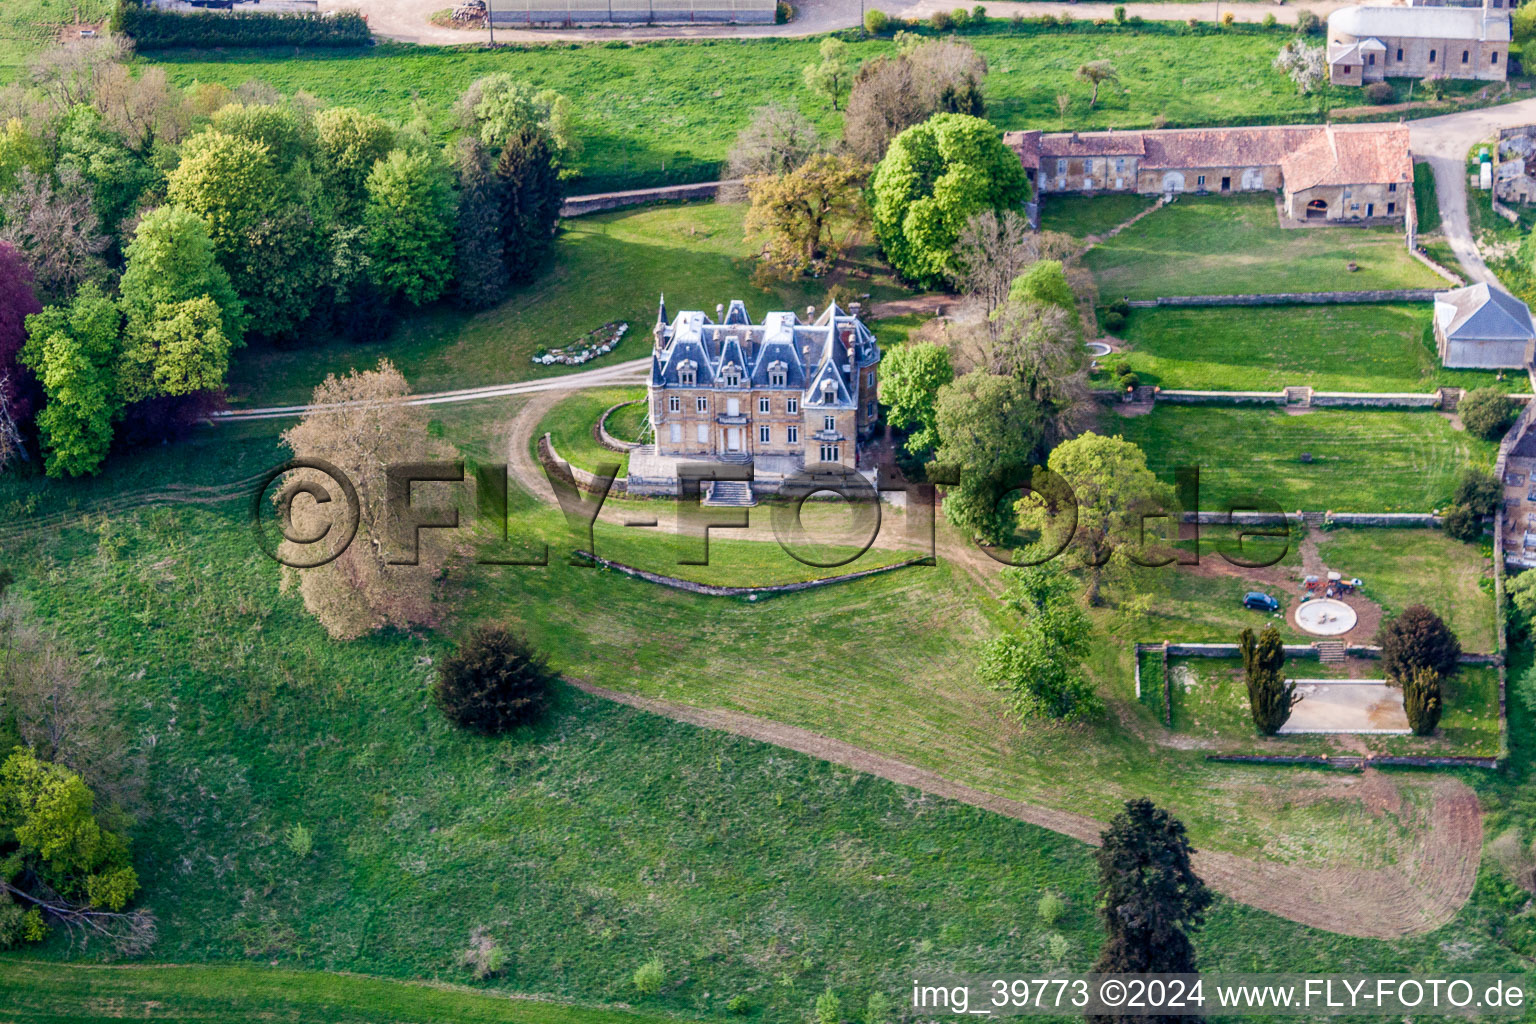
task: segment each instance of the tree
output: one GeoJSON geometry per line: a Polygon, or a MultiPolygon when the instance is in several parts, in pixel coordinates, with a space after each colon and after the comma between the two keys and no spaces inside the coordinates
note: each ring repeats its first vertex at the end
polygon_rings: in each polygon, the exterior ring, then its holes
{"type": "Polygon", "coordinates": [[[1113,63],[1106,60],[1095,60],[1084,63],[1077,68],[1076,77],[1080,80],[1091,85],[1092,90],[1089,106],[1090,110],[1095,106],[1101,85],[1106,82],[1118,83],[1118,73],[1113,63]]]}
{"type": "Polygon", "coordinates": [[[1507,395],[1494,387],[1488,386],[1467,391],[1458,403],[1456,411],[1464,426],[1475,435],[1486,440],[1495,440],[1505,432],[1513,418],[1513,409],[1507,395]]]}
{"type": "Polygon", "coordinates": [[[95,796],[79,775],[62,766],[40,760],[29,750],[15,749],[0,767],[0,892],[27,910],[24,918],[0,914],[0,923],[10,923],[9,934],[0,934],[0,945],[14,944],[19,937],[34,941],[45,936],[49,922],[59,924],[78,937],[98,936],[115,940],[121,952],[142,951],[154,937],[152,919],[144,912],[125,914],[123,910],[138,890],[138,878],[131,864],[127,821],[107,819],[94,811],[95,796]]]}
{"type": "Polygon", "coordinates": [[[386,158],[396,146],[397,136],[395,129],[381,118],[349,107],[333,107],[320,112],[314,119],[316,138],[316,167],[322,194],[330,201],[336,219],[346,224],[360,219],[367,198],[366,182],[376,163],[386,158]]]}
{"type": "Polygon", "coordinates": [[[1307,35],[1316,34],[1322,31],[1324,22],[1316,13],[1308,9],[1302,8],[1297,11],[1295,26],[1296,32],[1301,35],[1307,35]]]}
{"type": "Polygon", "coordinates": [[[1523,4],[1514,9],[1511,18],[1511,29],[1514,41],[1524,48],[1529,41],[1536,40],[1536,7],[1523,4]]]}
{"type": "Polygon", "coordinates": [[[766,265],[786,275],[821,274],[829,270],[842,250],[832,235],[837,224],[857,219],[861,208],[861,191],[868,169],[850,157],[817,154],[788,174],[752,176],[746,182],[751,205],[744,224],[748,236],[758,235],[765,238],[761,256],[766,265]]]}
{"type": "MultiPolygon", "coordinates": [[[[441,445],[430,437],[422,408],[404,404],[410,393],[406,380],[388,360],[382,360],[376,370],[329,377],[313,391],[311,411],[281,437],[296,456],[323,459],[346,473],[358,493],[357,534],[338,557],[319,568],[289,569],[284,576],[285,590],[296,582],[305,606],[334,639],[352,639],[385,627],[407,628],[436,621],[435,582],[446,554],[431,530],[423,535],[415,564],[393,564],[404,557],[394,512],[387,498],[386,466],[422,463],[442,455],[441,445]]],[[[329,524],[335,524],[324,543],[334,545],[346,526],[326,516],[326,506],[296,503],[293,512],[298,536],[316,536],[329,524]]],[[[334,485],[310,470],[297,470],[284,481],[278,495],[306,481],[334,493],[334,485]]],[[[315,552],[284,541],[278,552],[290,564],[318,561],[315,552]]],[[[421,514],[433,513],[428,505],[421,514]]]]}
{"type": "MultiPolygon", "coordinates": [[[[1142,535],[1148,517],[1176,516],[1173,489],[1155,478],[1140,447],[1117,436],[1108,437],[1090,432],[1059,444],[1050,454],[1047,467],[1070,486],[1075,497],[1076,527],[1068,547],[1087,571],[1089,602],[1099,602],[1101,586],[1110,572],[1123,569],[1123,559],[1110,561],[1117,550],[1126,556],[1143,552],[1147,544],[1142,535]]],[[[1050,530],[1053,509],[1050,500],[1031,492],[1019,501],[1020,522],[1044,535],[1050,530]]]]}
{"type": "Polygon", "coordinates": [[[555,675],[544,657],[523,638],[499,627],[479,628],[441,666],[433,693],[440,710],[451,720],[464,727],[488,734],[495,734],[535,722],[548,712],[555,675]]]}
{"type": "Polygon", "coordinates": [[[505,142],[496,168],[503,189],[502,238],[508,273],[513,282],[530,280],[551,249],[563,198],[555,153],[546,134],[535,128],[526,128],[505,142]]]}
{"type": "Polygon", "coordinates": [[[1467,467],[1463,472],[1455,491],[1453,501],[1468,508],[1471,512],[1479,516],[1493,515],[1503,497],[1503,486],[1497,477],[1490,471],[1476,467],[1467,467]]]}
{"type": "Polygon", "coordinates": [[[864,13],[864,30],[872,35],[881,35],[888,29],[890,18],[884,11],[877,8],[870,8],[864,13]]]}
{"type": "MultiPolygon", "coordinates": [[[[14,447],[19,441],[19,430],[31,421],[36,395],[36,381],[18,359],[27,337],[26,319],[42,310],[33,286],[33,274],[22,255],[12,244],[0,243],[0,405],[11,428],[6,434],[14,447]]],[[[0,456],[0,468],[8,460],[0,456]]]]}
{"type": "Polygon", "coordinates": [[[1264,735],[1275,735],[1288,719],[1292,708],[1301,698],[1295,695],[1296,683],[1286,683],[1283,674],[1285,656],[1283,642],[1277,629],[1270,625],[1257,638],[1251,628],[1245,628],[1240,635],[1239,644],[1243,660],[1251,717],[1257,729],[1264,735]]]}
{"type": "Polygon", "coordinates": [[[1416,735],[1428,736],[1434,733],[1442,714],[1441,674],[1431,667],[1419,667],[1402,682],[1404,708],[1410,725],[1416,735]]]}
{"type": "Polygon", "coordinates": [[[105,69],[94,92],[94,103],[110,130],[132,151],[142,159],[149,161],[159,149],[174,145],[184,136],[193,116],[187,95],[170,82],[164,68],[155,66],[130,67],[119,62],[105,69]]]}
{"type": "Polygon", "coordinates": [[[460,139],[455,155],[454,169],[458,182],[458,214],[454,235],[456,296],[459,305],[468,309],[488,309],[504,299],[509,282],[501,224],[505,202],[504,184],[497,175],[487,150],[477,138],[460,139]]]}
{"type": "Polygon", "coordinates": [[[395,150],[370,173],[366,185],[368,197],[364,220],[373,280],[386,295],[399,296],[415,307],[434,301],[448,288],[453,270],[454,198],[445,167],[430,153],[395,150]]]}
{"type": "Polygon", "coordinates": [[[156,320],[158,307],[207,296],[220,310],[220,329],[231,345],[238,346],[243,340],[246,318],[243,305],[224,269],[218,263],[205,221],[189,210],[166,205],[151,212],[142,219],[126,252],[127,263],[119,285],[120,307],[126,318],[130,338],[156,320]]]}
{"type": "Polygon", "coordinates": [[[49,169],[50,157],[42,142],[29,132],[22,118],[12,117],[0,126],[0,193],[8,191],[16,185],[18,175],[24,169],[40,174],[49,169]]]}
{"type": "Polygon", "coordinates": [[[844,146],[852,153],[870,164],[882,159],[891,140],[903,130],[939,112],[960,113],[981,117],[985,109],[980,95],[987,70],[986,60],[969,45],[954,39],[925,40],[910,33],[898,33],[896,57],[879,57],[863,63],[853,81],[844,118],[844,146]]]}
{"type": "Polygon", "coordinates": [[[1424,604],[1409,605],[1400,615],[1385,620],[1379,628],[1375,641],[1382,648],[1381,659],[1384,671],[1388,678],[1404,684],[1419,669],[1431,669],[1442,677],[1457,671],[1461,649],[1459,641],[1442,619],[1424,604]]]}
{"type": "Polygon", "coordinates": [[[908,432],[904,447],[913,456],[924,457],[938,447],[940,439],[937,422],[937,403],[940,389],[954,381],[954,373],[947,350],[930,342],[914,342],[892,348],[883,355],[881,375],[881,399],[887,407],[887,422],[893,427],[908,432]]]}
{"type": "MultiPolygon", "coordinates": [[[[1182,823],[1147,799],[1127,800],[1124,811],[1116,815],[1102,835],[1102,844],[1096,855],[1100,878],[1098,912],[1106,937],[1093,971],[1100,973],[1193,973],[1198,965],[1190,935],[1200,929],[1213,897],[1190,863],[1193,851],[1182,823]]],[[[1178,1019],[1139,1013],[1088,1017],[1091,1024],[1172,1023],[1178,1019]]]]}
{"type": "Polygon", "coordinates": [[[1483,519],[1464,504],[1454,503],[1442,512],[1442,521],[1444,532],[1450,537],[1467,542],[1479,541],[1483,533],[1483,519]]]}
{"type": "Polygon", "coordinates": [[[849,60],[847,43],[833,35],[823,39],[819,48],[820,63],[806,66],[803,75],[807,89],[828,100],[833,110],[837,111],[843,94],[848,91],[853,70],[849,60]]]}
{"type": "Polygon", "coordinates": [[[71,110],[64,120],[58,141],[57,168],[75,170],[91,188],[94,208],[107,234],[116,235],[121,224],[137,210],[142,199],[162,186],[163,178],[160,170],[130,148],[125,141],[109,128],[101,114],[94,107],[82,106],[71,110]]]}
{"type": "Polygon", "coordinates": [[[287,176],[300,161],[309,161],[315,152],[316,142],[313,126],[307,123],[293,107],[285,105],[232,103],[216,111],[211,118],[212,129],[217,132],[263,146],[274,170],[280,175],[287,176]]]}
{"type": "Polygon", "coordinates": [[[1024,617],[1022,628],[993,639],[984,651],[977,675],[985,684],[1006,694],[1009,714],[1020,722],[1039,717],[1069,722],[1097,715],[1104,708],[1082,666],[1091,649],[1091,625],[1076,599],[1074,582],[1055,563],[1041,566],[1004,570],[1005,602],[1024,617]]]}
{"type": "Polygon", "coordinates": [[[1325,51],[1323,45],[1309,46],[1300,39],[1292,39],[1283,44],[1273,63],[1274,68],[1290,77],[1300,94],[1306,95],[1318,90],[1327,84],[1329,72],[1325,51]]]}
{"type": "Polygon", "coordinates": [[[233,342],[224,331],[224,312],[210,296],[203,295],[180,302],[159,304],[151,318],[127,333],[117,371],[117,399],[127,405],[160,397],[181,398],[201,392],[220,392],[224,386],[233,342]]]}
{"type": "Polygon", "coordinates": [[[991,325],[994,313],[1007,301],[1013,282],[1031,264],[1040,258],[1039,238],[1023,215],[1013,210],[998,211],[987,209],[972,215],[967,221],[956,242],[954,264],[959,286],[966,295],[977,302],[981,316],[991,325]]]}
{"type": "Polygon", "coordinates": [[[50,176],[23,169],[18,175],[15,189],[0,195],[0,242],[8,243],[23,254],[34,276],[36,288],[44,302],[65,301],[86,282],[105,283],[109,276],[103,255],[110,242],[101,230],[88,184],[76,167],[59,171],[57,186],[50,176]]]}
{"type": "Polygon", "coordinates": [[[1020,207],[1029,195],[1029,187],[1017,155],[1007,148],[989,122],[961,114],[938,114],[922,124],[906,129],[893,142],[874,174],[872,215],[876,237],[890,264],[903,277],[925,288],[941,285],[955,273],[954,247],[970,216],[988,209],[999,213],[1020,207]]]}
{"type": "Polygon", "coordinates": [[[727,161],[728,172],[732,177],[745,178],[760,175],[779,175],[788,173],[801,166],[822,147],[816,127],[798,111],[775,102],[755,109],[751,120],[738,134],[727,161]]]}
{"type": "Polygon", "coordinates": [[[281,336],[290,333],[311,311],[323,269],[325,252],[305,196],[294,194],[296,179],[281,177],[265,143],[208,130],[189,139],[183,147],[181,162],[170,176],[167,193],[172,204],[186,208],[204,220],[216,255],[250,314],[248,329],[262,335],[281,336]]]}
{"type": "Polygon", "coordinates": [[[572,161],[580,150],[572,129],[572,109],[569,99],[552,90],[539,91],[505,73],[494,73],[474,81],[460,97],[455,107],[461,126],[476,133],[484,144],[497,152],[512,140],[530,131],[541,132],[546,136],[557,166],[572,161]]]}
{"type": "Polygon", "coordinates": [[[1512,576],[1507,580],[1505,589],[1506,597],[1514,611],[1514,623],[1518,631],[1528,634],[1532,623],[1536,621],[1536,571],[1527,570],[1512,576]]]}
{"type": "Polygon", "coordinates": [[[934,461],[958,470],[960,484],[945,494],[944,515],[957,527],[992,544],[1006,544],[1018,524],[1012,505],[1001,500],[1030,479],[1026,475],[1040,453],[1043,430],[1041,412],[1019,380],[975,371],[939,388],[935,413],[936,429],[940,444],[934,461]]]}
{"type": "Polygon", "coordinates": [[[48,402],[36,419],[44,442],[46,471],[51,477],[94,474],[108,453],[113,435],[112,423],[120,405],[116,396],[116,367],[119,353],[121,320],[117,307],[93,282],[83,286],[69,306],[51,306],[25,320],[30,337],[21,354],[21,360],[39,376],[48,402]]]}

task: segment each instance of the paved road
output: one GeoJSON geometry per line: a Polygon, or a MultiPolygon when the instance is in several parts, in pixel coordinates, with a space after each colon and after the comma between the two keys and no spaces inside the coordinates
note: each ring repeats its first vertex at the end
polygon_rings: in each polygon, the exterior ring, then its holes
{"type": "MultiPolygon", "coordinates": [[[[611,28],[530,30],[496,29],[497,41],[512,42],[624,39],[792,37],[818,34],[859,25],[863,10],[878,8],[891,15],[925,18],[936,10],[952,10],[958,6],[971,6],[956,0],[796,0],[797,18],[787,25],[611,28]]],[[[484,42],[488,34],[483,30],[449,29],[431,25],[429,15],[450,5],[452,0],[320,0],[321,10],[361,9],[376,35],[402,41],[427,44],[460,44],[484,42]]],[[[1126,3],[1127,16],[1155,20],[1183,21],[1191,17],[1210,22],[1231,11],[1239,21],[1258,22],[1272,12],[1281,23],[1294,23],[1300,9],[1310,9],[1322,17],[1347,4],[1346,0],[1326,0],[1298,5],[1281,5],[1261,0],[1222,3],[1203,2],[1126,3]]],[[[1000,2],[984,4],[992,17],[1063,15],[1086,21],[1112,17],[1114,2],[1000,2]]]]}
{"type": "MultiPolygon", "coordinates": [[[[492,386],[424,394],[412,396],[405,404],[420,406],[438,405],[555,391],[564,391],[644,382],[649,371],[650,359],[646,357],[617,364],[559,376],[492,386]]],[[[294,418],[324,407],[311,405],[282,406],[231,410],[215,414],[210,418],[213,423],[294,418]]]]}
{"type": "Polygon", "coordinates": [[[1467,211],[1467,183],[1464,160],[1471,146],[1502,128],[1536,123],[1536,97],[1498,106],[1410,121],[1410,145],[1415,156],[1425,158],[1434,172],[1442,230],[1470,282],[1496,283],[1496,279],[1479,255],[1470,228],[1467,211]]]}

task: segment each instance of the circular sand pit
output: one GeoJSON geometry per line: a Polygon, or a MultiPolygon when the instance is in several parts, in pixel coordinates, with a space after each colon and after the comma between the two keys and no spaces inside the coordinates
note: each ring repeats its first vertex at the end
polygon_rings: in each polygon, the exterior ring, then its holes
{"type": "Polygon", "coordinates": [[[1304,631],[1321,636],[1336,636],[1349,632],[1355,625],[1358,619],[1355,610],[1343,602],[1328,597],[1303,603],[1296,609],[1295,616],[1297,626],[1304,631]]]}

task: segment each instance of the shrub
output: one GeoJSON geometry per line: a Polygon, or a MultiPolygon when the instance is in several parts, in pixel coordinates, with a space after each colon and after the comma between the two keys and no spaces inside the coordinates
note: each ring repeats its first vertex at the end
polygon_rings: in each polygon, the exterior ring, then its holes
{"type": "Polygon", "coordinates": [[[1394,92],[1390,84],[1386,82],[1375,82],[1365,88],[1365,95],[1369,102],[1379,105],[1390,103],[1394,97],[1394,92]]]}
{"type": "Polygon", "coordinates": [[[1459,641],[1438,615],[1423,604],[1408,606],[1400,615],[1384,621],[1377,633],[1376,641],[1382,648],[1381,659],[1387,677],[1402,683],[1410,679],[1417,670],[1428,668],[1443,676],[1456,671],[1461,650],[1459,641]]]}
{"type": "Polygon", "coordinates": [[[1296,27],[1296,33],[1305,35],[1316,34],[1322,30],[1322,21],[1317,14],[1307,9],[1302,9],[1297,12],[1296,27]]]}
{"type": "Polygon", "coordinates": [[[475,980],[485,980],[502,972],[505,968],[508,957],[505,947],[491,936],[488,929],[482,926],[474,929],[471,934],[470,945],[461,953],[460,962],[471,973],[475,980]]]}
{"type": "Polygon", "coordinates": [[[1267,29],[1274,28],[1278,21],[1272,12],[1266,14],[1262,22],[1263,27],[1267,29]]]}
{"type": "Polygon", "coordinates": [[[1466,428],[1477,436],[1486,440],[1496,439],[1507,429],[1513,417],[1513,410],[1506,394],[1492,387],[1469,390],[1458,403],[1457,412],[1466,428]]]}
{"type": "Polygon", "coordinates": [[[752,1010],[752,1005],[749,999],[743,995],[736,995],[727,1001],[726,1006],[727,1012],[733,1015],[742,1016],[747,1015],[752,1010]]]}
{"type": "Polygon", "coordinates": [[[889,25],[889,16],[883,11],[876,8],[872,8],[866,11],[864,19],[864,27],[869,33],[877,35],[884,33],[889,25]]]}
{"type": "Polygon", "coordinates": [[[1116,376],[1123,376],[1133,373],[1133,366],[1126,359],[1120,359],[1114,365],[1113,370],[1116,376]]]}
{"type": "Polygon", "coordinates": [[[1490,515],[1494,513],[1502,497],[1502,486],[1499,481],[1491,472],[1474,467],[1469,467],[1464,471],[1455,491],[1454,502],[1465,506],[1471,511],[1479,515],[1490,515]]]}
{"type": "Polygon", "coordinates": [[[1122,5],[1116,5],[1113,9],[1113,19],[1118,24],[1123,24],[1126,20],[1126,8],[1122,5]]]}
{"type": "Polygon", "coordinates": [[[1221,20],[1222,27],[1231,28],[1235,23],[1235,14],[1230,11],[1222,13],[1221,20]]]}
{"type": "Polygon", "coordinates": [[[816,1024],[840,1024],[841,1018],[841,1001],[835,992],[829,987],[822,992],[815,1001],[814,1012],[816,1024]]]}
{"type": "Polygon", "coordinates": [[[1057,893],[1048,891],[1040,897],[1037,907],[1038,915],[1042,923],[1048,927],[1054,927],[1062,917],[1065,909],[1065,903],[1057,893]]]}
{"type": "Polygon", "coordinates": [[[553,674],[544,658],[521,637],[499,628],[486,628],[474,631],[455,654],[446,659],[441,667],[434,693],[438,706],[448,718],[467,728],[491,735],[536,721],[548,710],[553,674]]]}
{"type": "Polygon", "coordinates": [[[286,831],[284,838],[285,844],[291,853],[299,859],[307,858],[313,850],[313,833],[301,823],[296,823],[286,831]]]}
{"type": "Polygon", "coordinates": [[[952,13],[940,10],[933,12],[930,18],[930,25],[936,31],[947,31],[952,27],[953,23],[952,13]]]}
{"type": "Polygon", "coordinates": [[[1129,314],[1130,310],[1129,302],[1126,298],[1122,297],[1113,301],[1108,305],[1108,309],[1123,316],[1129,314]]]}
{"type": "Polygon", "coordinates": [[[989,20],[986,8],[981,5],[975,5],[970,12],[970,19],[973,26],[981,27],[986,25],[989,20]]]}
{"type": "Polygon", "coordinates": [[[793,9],[790,3],[785,0],[779,0],[776,6],[776,24],[787,24],[793,17],[793,9]]]}
{"type": "Polygon", "coordinates": [[[871,994],[867,1000],[863,1018],[863,1024],[888,1024],[893,1007],[891,1000],[885,994],[877,992],[871,994]]]}
{"type": "Polygon", "coordinates": [[[952,11],[950,16],[953,26],[958,30],[963,30],[970,24],[970,12],[963,8],[957,8],[952,11]]]}
{"type": "Polygon", "coordinates": [[[658,993],[665,981],[665,965],[659,956],[654,956],[637,968],[632,976],[632,984],[643,995],[654,995],[658,993]]]}
{"type": "Polygon", "coordinates": [[[1109,310],[1102,316],[1102,325],[1105,330],[1112,333],[1120,331],[1125,325],[1126,317],[1122,314],[1113,310],[1109,310]]]}
{"type": "Polygon", "coordinates": [[[1069,956],[1071,949],[1070,941],[1063,935],[1059,933],[1052,933],[1047,940],[1047,957],[1053,964],[1064,964],[1069,956]]]}
{"type": "Polygon", "coordinates": [[[1441,676],[1433,668],[1424,667],[1416,670],[1403,684],[1404,707],[1410,724],[1417,736],[1428,736],[1434,732],[1442,713],[1441,676]]]}
{"type": "Polygon", "coordinates": [[[1480,539],[1483,532],[1483,526],[1481,518],[1465,505],[1457,503],[1450,506],[1443,514],[1443,529],[1447,535],[1459,540],[1470,542],[1480,539]]]}
{"type": "Polygon", "coordinates": [[[1117,384],[1121,390],[1128,390],[1133,389],[1139,385],[1139,378],[1136,373],[1133,372],[1120,375],[1117,384]]]}

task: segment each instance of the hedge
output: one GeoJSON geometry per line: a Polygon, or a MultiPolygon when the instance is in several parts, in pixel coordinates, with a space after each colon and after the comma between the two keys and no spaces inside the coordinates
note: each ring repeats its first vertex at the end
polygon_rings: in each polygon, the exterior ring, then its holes
{"type": "Polygon", "coordinates": [[[350,47],[367,45],[371,39],[366,20],[358,11],[347,11],[328,14],[296,13],[218,12],[194,13],[167,11],[143,7],[137,0],[118,0],[111,21],[112,31],[130,36],[140,50],[187,48],[295,46],[324,47],[350,47]]]}

